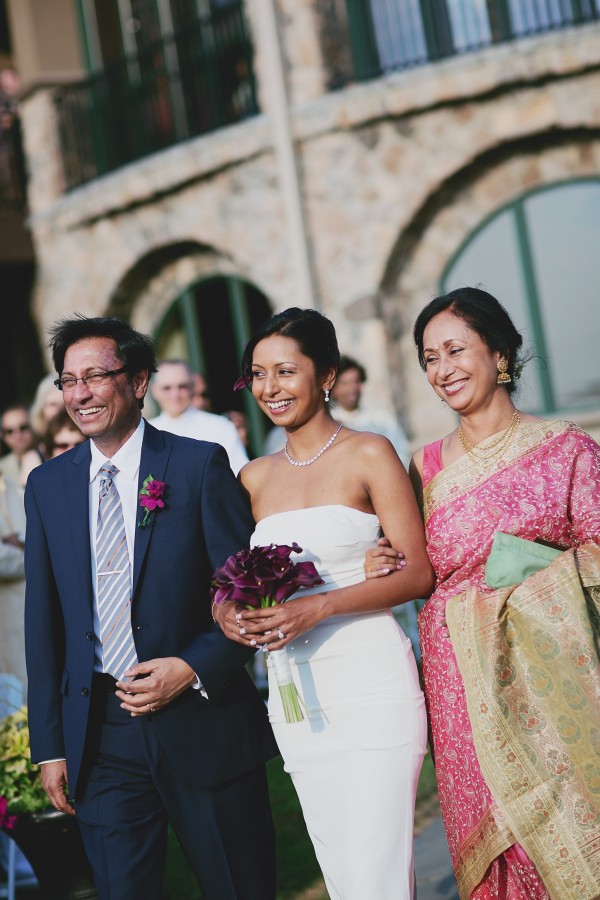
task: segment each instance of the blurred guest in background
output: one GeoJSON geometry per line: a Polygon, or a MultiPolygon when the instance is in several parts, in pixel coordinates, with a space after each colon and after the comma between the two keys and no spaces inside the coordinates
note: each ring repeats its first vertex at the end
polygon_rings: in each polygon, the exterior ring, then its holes
{"type": "Polygon", "coordinates": [[[34,432],[43,439],[38,447],[45,459],[48,455],[44,442],[44,439],[49,423],[59,411],[64,409],[63,396],[54,383],[54,378],[53,374],[47,374],[40,382],[37,388],[34,400],[30,410],[30,420],[34,432]]]}
{"type": "Polygon", "coordinates": [[[21,87],[20,78],[16,70],[11,66],[6,66],[0,70],[0,127],[3,129],[9,129],[18,117],[19,109],[18,95],[21,87]]]}
{"type": "Polygon", "coordinates": [[[211,401],[210,394],[206,380],[202,374],[195,371],[191,371],[192,383],[191,400],[192,404],[196,409],[211,412],[211,401]]]}
{"type": "Polygon", "coordinates": [[[77,446],[86,440],[85,436],[70,417],[65,408],[63,408],[53,418],[48,425],[45,436],[45,442],[47,457],[48,459],[53,458],[77,446]]]}
{"type": "Polygon", "coordinates": [[[406,468],[410,458],[409,446],[405,433],[393,415],[386,410],[369,406],[368,410],[360,408],[363,386],[367,379],[366,370],[360,363],[348,356],[341,356],[339,371],[331,393],[333,403],[332,412],[333,417],[347,427],[361,431],[368,431],[384,435],[390,440],[406,468]]]}
{"type": "Polygon", "coordinates": [[[30,471],[42,462],[42,458],[37,448],[37,440],[32,429],[27,408],[19,403],[5,408],[0,417],[2,439],[9,452],[0,459],[0,473],[14,482],[19,488],[23,489],[30,471]]]}
{"type": "Polygon", "coordinates": [[[282,450],[286,442],[285,430],[280,426],[275,426],[267,432],[263,446],[263,455],[268,455],[282,450]]]}
{"type": "Polygon", "coordinates": [[[234,425],[223,417],[195,408],[191,403],[192,385],[192,371],[185,360],[171,359],[161,362],[151,384],[152,394],[162,413],[149,421],[155,428],[182,436],[217,443],[224,447],[227,452],[232,470],[236,475],[241,467],[249,460],[234,425]]]}
{"type": "Polygon", "coordinates": [[[26,172],[23,149],[18,96],[21,89],[21,84],[18,72],[11,66],[6,66],[0,70],[0,171],[3,183],[4,202],[17,201],[22,200],[25,192],[26,180],[26,172]]]}
{"type": "Polygon", "coordinates": [[[247,418],[244,412],[237,410],[229,410],[223,414],[236,428],[241,441],[246,450],[248,449],[249,441],[248,425],[247,418]]]}
{"type": "Polygon", "coordinates": [[[25,684],[26,678],[24,643],[24,600],[25,592],[24,569],[24,545],[25,517],[22,492],[11,478],[1,475],[0,482],[0,671],[14,674],[25,684]]]}

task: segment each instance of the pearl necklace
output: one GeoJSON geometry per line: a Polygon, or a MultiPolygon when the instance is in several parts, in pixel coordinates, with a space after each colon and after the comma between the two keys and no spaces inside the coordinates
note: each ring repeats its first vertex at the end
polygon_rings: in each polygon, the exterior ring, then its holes
{"type": "Polygon", "coordinates": [[[320,457],[332,444],[340,432],[342,427],[342,423],[340,423],[334,434],[329,439],[327,442],[315,456],[308,460],[304,461],[297,461],[293,459],[288,450],[288,443],[286,442],[284,450],[285,456],[288,462],[295,467],[304,467],[310,465],[320,458],[320,457]]]}
{"type": "Polygon", "coordinates": [[[515,410],[508,427],[493,441],[484,448],[480,448],[470,443],[464,434],[461,425],[458,429],[458,437],[466,453],[481,461],[497,457],[508,447],[520,423],[520,416],[517,410],[515,410]]]}

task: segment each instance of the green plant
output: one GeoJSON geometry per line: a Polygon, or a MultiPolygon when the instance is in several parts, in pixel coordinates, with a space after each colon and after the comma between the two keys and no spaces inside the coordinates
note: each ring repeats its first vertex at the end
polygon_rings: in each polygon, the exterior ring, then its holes
{"type": "Polygon", "coordinates": [[[32,813],[48,808],[50,804],[42,786],[39,767],[31,762],[27,716],[27,709],[25,706],[0,721],[0,795],[6,799],[9,812],[13,814],[32,813]]]}

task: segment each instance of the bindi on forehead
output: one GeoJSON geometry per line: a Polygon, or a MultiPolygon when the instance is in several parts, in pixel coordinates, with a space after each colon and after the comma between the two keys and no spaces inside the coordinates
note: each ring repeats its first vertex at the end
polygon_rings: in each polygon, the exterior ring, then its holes
{"type": "Polygon", "coordinates": [[[466,323],[447,323],[447,327],[442,331],[442,322],[437,327],[433,326],[428,336],[426,328],[424,335],[424,350],[431,351],[438,351],[442,348],[447,347],[454,343],[468,344],[475,333],[466,323]]]}

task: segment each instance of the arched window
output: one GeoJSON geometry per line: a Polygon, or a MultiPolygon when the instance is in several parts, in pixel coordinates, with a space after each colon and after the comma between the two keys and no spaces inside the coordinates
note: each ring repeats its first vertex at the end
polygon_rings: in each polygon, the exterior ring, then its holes
{"type": "Polygon", "coordinates": [[[169,309],[155,335],[158,359],[186,358],[194,369],[205,375],[209,386],[212,411],[216,413],[237,409],[246,413],[250,426],[251,449],[254,455],[261,454],[265,427],[270,427],[249,392],[245,390],[233,394],[233,385],[240,375],[240,361],[243,350],[252,333],[272,312],[265,296],[255,286],[230,276],[218,276],[201,281],[187,288],[169,309]]]}
{"type": "Polygon", "coordinates": [[[600,366],[598,362],[598,338],[600,334],[600,179],[585,179],[546,187],[523,196],[488,219],[467,240],[448,267],[442,279],[442,291],[466,285],[481,286],[499,299],[507,309],[536,357],[527,366],[523,374],[520,405],[529,410],[545,413],[600,405],[600,366]]]}

